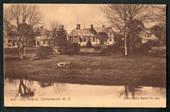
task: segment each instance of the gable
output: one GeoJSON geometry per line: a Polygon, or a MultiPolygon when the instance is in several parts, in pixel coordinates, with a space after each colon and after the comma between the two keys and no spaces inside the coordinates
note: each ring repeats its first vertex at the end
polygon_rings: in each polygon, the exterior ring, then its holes
{"type": "Polygon", "coordinates": [[[83,29],[77,30],[76,29],[72,30],[72,32],[68,35],[71,36],[77,36],[81,37],[92,36],[96,36],[94,34],[90,32],[91,31],[87,29],[83,29]]]}

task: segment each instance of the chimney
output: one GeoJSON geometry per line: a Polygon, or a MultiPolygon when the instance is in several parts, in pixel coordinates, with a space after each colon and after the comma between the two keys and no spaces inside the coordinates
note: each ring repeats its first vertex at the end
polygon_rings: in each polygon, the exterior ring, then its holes
{"type": "Polygon", "coordinates": [[[80,24],[77,24],[76,30],[80,30],[80,24]]]}
{"type": "Polygon", "coordinates": [[[41,30],[45,28],[43,27],[42,25],[40,28],[41,30]]]}
{"type": "Polygon", "coordinates": [[[61,30],[64,30],[64,25],[61,25],[61,30]]]}
{"type": "Polygon", "coordinates": [[[93,24],[91,24],[91,29],[93,29],[93,24]]]}

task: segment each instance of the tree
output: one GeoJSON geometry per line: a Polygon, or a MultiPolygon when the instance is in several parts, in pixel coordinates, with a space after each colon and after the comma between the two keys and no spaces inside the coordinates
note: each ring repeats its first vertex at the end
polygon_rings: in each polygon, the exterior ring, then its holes
{"type": "Polygon", "coordinates": [[[162,24],[166,25],[166,5],[153,5],[152,8],[152,13],[151,20],[154,21],[155,21],[162,24]]]}
{"type": "Polygon", "coordinates": [[[51,35],[52,37],[55,41],[55,46],[57,46],[57,47],[59,51],[59,52],[63,54],[64,52],[64,50],[67,44],[68,44],[67,41],[67,33],[65,29],[64,30],[64,25],[59,24],[57,21],[52,21],[50,25],[51,29],[50,27],[51,31],[51,35]]]}
{"type": "Polygon", "coordinates": [[[9,7],[5,9],[6,15],[7,19],[8,17],[9,22],[14,22],[18,29],[18,26],[22,23],[26,23],[31,26],[33,27],[34,26],[40,23],[40,22],[42,18],[41,14],[37,5],[29,4],[11,4],[13,5],[9,5],[9,7]]]}
{"type": "MultiPolygon", "coordinates": [[[[41,14],[39,10],[39,7],[37,5],[29,4],[14,4],[10,5],[6,8],[4,10],[5,14],[4,15],[5,20],[9,22],[10,24],[15,25],[16,28],[19,34],[23,34],[22,30],[18,29],[23,25],[27,26],[26,25],[30,27],[30,28],[28,29],[33,29],[36,25],[40,24],[42,18],[41,14]]],[[[29,38],[32,40],[32,38],[34,38],[33,34],[32,36],[31,34],[29,38]]],[[[30,33],[33,33],[33,31],[31,32],[31,30],[30,30],[29,34],[30,33]]],[[[23,36],[25,36],[24,34],[23,36]]]]}
{"type": "MultiPolygon", "coordinates": [[[[17,31],[20,36],[19,38],[23,38],[24,39],[18,39],[19,42],[17,43],[21,43],[21,42],[20,40],[28,40],[29,42],[33,42],[31,41],[33,40],[35,36],[33,34],[33,30],[34,26],[38,25],[40,23],[42,16],[41,18],[41,14],[37,5],[29,4],[11,4],[13,5],[8,5],[8,7],[6,8],[4,8],[4,12],[5,12],[4,16],[4,20],[6,20],[6,23],[9,24],[13,25],[15,26],[17,31]]],[[[26,42],[27,41],[21,41],[24,42],[26,42]]],[[[20,51],[19,49],[19,53],[20,55],[20,51]]],[[[26,44],[24,43],[22,43],[22,44],[26,44]]],[[[9,26],[8,24],[7,26],[9,26]]]]}
{"type": "Polygon", "coordinates": [[[131,55],[135,53],[136,46],[137,48],[142,42],[140,36],[139,38],[139,33],[143,30],[145,29],[144,23],[139,20],[135,19],[131,21],[127,24],[128,28],[127,42],[127,46],[128,50],[127,48],[128,55],[129,53],[131,55]]]}
{"type": "Polygon", "coordinates": [[[52,38],[55,39],[54,46],[57,46],[56,40],[58,35],[58,33],[57,35],[59,28],[60,24],[56,21],[52,21],[50,24],[50,30],[51,34],[50,32],[52,38]]]}
{"type": "Polygon", "coordinates": [[[99,32],[97,35],[100,40],[100,44],[103,45],[104,45],[104,43],[108,38],[108,37],[107,33],[103,32],[99,32]]]}
{"type": "Polygon", "coordinates": [[[60,52],[63,52],[63,50],[65,47],[67,43],[67,34],[66,30],[65,30],[63,25],[60,25],[60,26],[57,32],[57,36],[56,36],[55,40],[60,52]]]}
{"type": "Polygon", "coordinates": [[[86,45],[87,49],[88,48],[94,47],[93,46],[89,40],[86,45]]]}
{"type": "Polygon", "coordinates": [[[127,38],[129,33],[131,32],[129,27],[132,22],[133,21],[138,20],[142,22],[147,21],[147,20],[150,16],[150,13],[147,13],[147,11],[150,7],[146,6],[148,5],[131,4],[120,4],[112,5],[114,4],[109,4],[104,6],[103,10],[106,16],[110,22],[112,26],[118,30],[120,34],[124,36],[124,54],[126,55],[128,54],[127,49],[128,49],[127,46],[127,38]]]}
{"type": "Polygon", "coordinates": [[[163,44],[166,44],[166,5],[154,5],[152,6],[153,10],[152,13],[153,17],[152,15],[151,20],[157,22],[158,24],[153,26],[151,29],[151,30],[155,35],[156,36],[160,39],[159,40],[163,41],[163,44]]]}
{"type": "Polygon", "coordinates": [[[150,29],[151,31],[159,40],[161,42],[165,45],[166,43],[166,29],[164,25],[162,25],[158,24],[160,25],[155,25],[150,29]]]}

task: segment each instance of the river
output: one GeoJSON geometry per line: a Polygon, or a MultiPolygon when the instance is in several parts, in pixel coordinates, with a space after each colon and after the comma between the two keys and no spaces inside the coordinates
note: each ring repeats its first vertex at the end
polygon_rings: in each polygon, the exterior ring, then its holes
{"type": "Polygon", "coordinates": [[[138,86],[134,84],[132,85],[117,85],[113,86],[95,85],[78,84],[64,83],[52,83],[43,81],[43,82],[21,79],[12,79],[6,78],[4,81],[4,102],[5,106],[20,107],[165,107],[166,105],[166,88],[158,87],[150,87],[138,86]]]}

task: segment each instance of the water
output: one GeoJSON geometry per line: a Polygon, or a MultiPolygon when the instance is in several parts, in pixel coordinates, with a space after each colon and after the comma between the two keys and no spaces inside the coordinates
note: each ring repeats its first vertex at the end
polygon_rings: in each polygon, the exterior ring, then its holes
{"type": "Polygon", "coordinates": [[[4,90],[4,99],[5,106],[19,106],[28,107],[32,106],[39,107],[43,106],[48,107],[165,107],[166,103],[166,90],[165,88],[155,87],[147,87],[132,85],[109,86],[95,85],[83,85],[79,84],[59,83],[51,83],[34,81],[21,79],[16,80],[12,79],[5,79],[4,90]]]}

